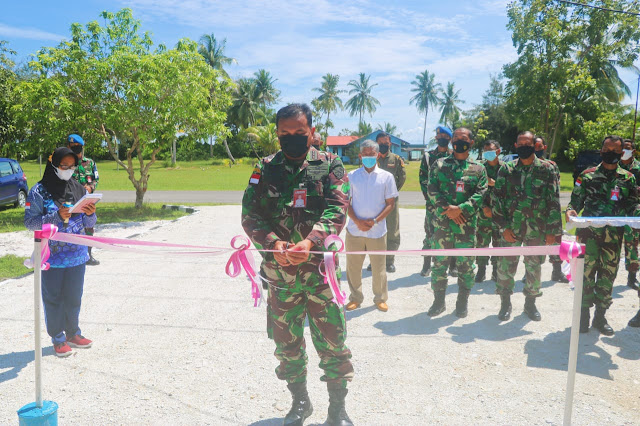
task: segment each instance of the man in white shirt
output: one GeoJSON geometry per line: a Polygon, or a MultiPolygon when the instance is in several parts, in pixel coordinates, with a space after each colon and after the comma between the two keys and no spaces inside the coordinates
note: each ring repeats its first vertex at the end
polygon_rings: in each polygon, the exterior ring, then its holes
{"type": "MultiPolygon", "coordinates": [[[[377,160],[379,149],[378,144],[370,140],[366,140],[360,144],[360,156],[363,166],[353,171],[348,174],[350,185],[350,204],[348,208],[348,215],[350,219],[347,225],[346,242],[346,248],[347,252],[358,251],[386,251],[386,238],[387,230],[385,218],[393,210],[398,192],[393,175],[377,166],[377,160]]],[[[362,268],[365,255],[357,255],[347,254],[347,276],[350,289],[350,301],[345,308],[350,311],[356,309],[361,305],[364,299],[362,291],[362,268]]],[[[386,255],[370,255],[372,271],[374,302],[379,310],[385,312],[389,309],[386,303],[388,298],[386,269],[385,268],[386,255]]]]}

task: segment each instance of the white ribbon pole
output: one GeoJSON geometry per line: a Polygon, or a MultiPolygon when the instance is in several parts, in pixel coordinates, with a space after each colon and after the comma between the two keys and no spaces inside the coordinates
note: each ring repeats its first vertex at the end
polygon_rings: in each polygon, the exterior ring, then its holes
{"type": "Polygon", "coordinates": [[[580,319],[581,313],[583,288],[584,268],[584,257],[583,255],[573,260],[574,264],[572,280],[574,284],[574,290],[573,313],[570,341],[569,357],[568,362],[568,373],[566,391],[565,408],[563,425],[567,426],[571,425],[574,392],[577,363],[579,338],[580,319]]]}
{"type": "Polygon", "coordinates": [[[42,392],[41,361],[42,357],[41,334],[41,283],[42,241],[38,238],[34,238],[34,324],[35,346],[35,379],[36,401],[36,405],[39,409],[43,407],[42,392]]]}

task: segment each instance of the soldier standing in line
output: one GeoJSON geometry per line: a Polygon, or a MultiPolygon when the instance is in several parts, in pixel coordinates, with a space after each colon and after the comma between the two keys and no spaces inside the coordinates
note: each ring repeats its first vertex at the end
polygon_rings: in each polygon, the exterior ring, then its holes
{"type": "MultiPolygon", "coordinates": [[[[586,170],[576,179],[570,202],[566,211],[567,221],[583,210],[583,216],[593,217],[628,216],[640,216],[640,201],[637,184],[634,175],[618,166],[623,152],[623,142],[620,136],[611,135],[604,138],[601,150],[602,163],[595,167],[586,170]]],[[[612,302],[612,289],[618,270],[624,231],[623,227],[606,226],[597,228],[592,227],[579,229],[577,233],[577,240],[586,245],[582,306],[580,325],[580,333],[589,332],[590,307],[596,305],[595,314],[591,325],[605,335],[610,336],[614,334],[604,315],[612,302]]]]}
{"type": "Polygon", "coordinates": [[[307,104],[291,104],[279,110],[276,116],[276,125],[281,151],[262,159],[253,171],[242,201],[242,227],[258,249],[279,250],[275,253],[264,253],[261,269],[269,283],[267,314],[267,332],[276,344],[275,356],[280,363],[276,370],[277,378],[286,381],[293,400],[291,409],[284,419],[284,425],[300,425],[313,411],[306,387],[307,365],[306,345],[303,335],[307,314],[312,339],[321,361],[319,366],[325,371],[321,380],[326,382],[329,394],[328,425],[352,425],[345,409],[345,398],[347,394],[347,382],[354,378],[350,351],[346,345],[346,326],[343,308],[334,303],[330,286],[324,282],[318,271],[323,256],[316,254],[310,255],[308,251],[324,251],[324,241],[331,234],[339,235],[344,226],[347,215],[349,184],[341,159],[332,153],[316,151],[312,146],[314,130],[311,111],[307,104]]]}
{"type": "MultiPolygon", "coordinates": [[[[624,241],[625,255],[625,267],[628,272],[627,286],[638,291],[637,278],[637,274],[640,264],[638,257],[638,245],[639,241],[638,230],[625,225],[624,241]]],[[[635,150],[635,143],[628,139],[623,140],[623,154],[621,158],[620,166],[634,175],[637,184],[640,186],[640,162],[634,158],[635,150]]]]}
{"type": "Polygon", "coordinates": [[[319,132],[315,132],[313,136],[313,140],[312,145],[316,150],[321,151],[322,151],[323,140],[319,132]]]}
{"type": "MultiPolygon", "coordinates": [[[[433,218],[433,207],[430,203],[428,193],[428,189],[429,171],[434,162],[441,158],[448,157],[452,152],[448,147],[453,134],[450,128],[443,126],[436,127],[436,141],[438,146],[431,151],[425,152],[421,160],[419,171],[419,180],[422,192],[426,203],[424,228],[425,232],[425,238],[423,242],[423,249],[430,249],[432,238],[434,233],[433,218]]],[[[423,263],[423,267],[420,273],[421,276],[426,277],[429,273],[431,269],[431,256],[424,256],[423,263]]],[[[451,257],[450,275],[456,277],[457,273],[455,269],[455,258],[451,257]]]]}
{"type": "MultiPolygon", "coordinates": [[[[457,128],[453,135],[452,144],[454,151],[450,156],[440,159],[434,163],[430,172],[428,184],[428,195],[433,208],[434,231],[431,249],[471,248],[475,246],[477,215],[481,208],[484,195],[487,190],[487,176],[484,166],[469,158],[469,150],[475,141],[472,132],[466,128],[457,128]]],[[[427,314],[432,317],[438,315],[446,310],[445,297],[447,283],[447,267],[450,261],[446,256],[435,256],[432,274],[432,288],[434,292],[434,301],[427,314]]],[[[474,284],[473,257],[456,257],[458,269],[458,294],[455,314],[460,318],[466,318],[469,293],[474,284]]]]}
{"type": "MultiPolygon", "coordinates": [[[[535,138],[532,132],[526,131],[519,134],[515,146],[519,158],[513,162],[508,162],[499,170],[493,194],[493,218],[499,228],[502,237],[501,246],[506,247],[553,245],[561,235],[562,224],[560,210],[558,182],[554,168],[551,164],[536,157],[535,152],[535,138]]],[[[495,291],[501,296],[501,305],[498,317],[500,321],[509,320],[511,313],[511,298],[519,256],[504,256],[499,260],[498,279],[495,291]]],[[[525,300],[524,311],[532,321],[541,321],[541,316],[535,304],[536,298],[542,295],[540,289],[541,283],[540,279],[543,256],[525,256],[526,283],[524,288],[525,300]]]]}
{"type": "MultiPolygon", "coordinates": [[[[398,192],[406,181],[406,173],[404,161],[400,156],[390,151],[391,147],[390,136],[384,132],[380,132],[376,137],[376,141],[379,145],[378,162],[378,166],[383,170],[390,172],[394,177],[398,192]]],[[[393,209],[386,218],[387,234],[387,251],[394,251],[398,250],[400,243],[399,210],[398,198],[397,197],[393,209]]],[[[386,272],[395,272],[396,270],[394,263],[395,257],[392,255],[386,255],[386,272]]],[[[366,270],[371,270],[371,264],[366,270]]]]}
{"type": "MultiPolygon", "coordinates": [[[[540,159],[546,161],[552,165],[556,174],[558,184],[558,188],[560,188],[560,172],[558,166],[554,161],[545,158],[545,154],[547,147],[544,138],[540,136],[536,136],[535,147],[535,154],[540,159]]],[[[549,261],[552,265],[552,270],[551,281],[554,281],[564,283],[570,282],[562,271],[562,261],[558,255],[549,255],[549,261]]],[[[556,242],[558,245],[561,241],[561,237],[556,242]]],[[[522,282],[526,282],[526,275],[522,282]]],[[[562,236],[562,227],[559,232],[562,236]]]]}
{"type": "MultiPolygon", "coordinates": [[[[478,212],[478,224],[476,236],[476,247],[481,248],[489,247],[492,242],[494,247],[498,247],[500,239],[499,231],[492,218],[491,203],[491,194],[495,187],[495,180],[497,177],[498,171],[503,164],[499,157],[501,150],[500,144],[494,140],[489,140],[484,143],[481,164],[484,165],[488,178],[488,189],[483,199],[482,209],[478,212]]],[[[482,283],[486,278],[486,267],[489,261],[489,257],[485,256],[477,256],[476,261],[478,269],[475,279],[475,283],[482,283]]],[[[498,257],[491,257],[492,269],[492,281],[497,282],[497,265],[498,257]]]]}
{"type": "MultiPolygon", "coordinates": [[[[83,155],[85,142],[78,134],[70,134],[67,139],[67,147],[71,149],[78,157],[79,163],[72,177],[77,180],[86,189],[88,193],[93,193],[97,186],[99,180],[99,176],[96,164],[93,160],[83,155]]],[[[101,263],[92,256],[92,247],[88,247],[89,260],[86,263],[86,265],[95,266],[101,263]]],[[[86,235],[93,236],[94,234],[94,227],[89,228],[85,228],[86,235]]]]}

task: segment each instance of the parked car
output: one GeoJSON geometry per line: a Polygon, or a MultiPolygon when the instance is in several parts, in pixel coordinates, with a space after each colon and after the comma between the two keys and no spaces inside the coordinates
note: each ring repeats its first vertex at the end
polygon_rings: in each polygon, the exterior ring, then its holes
{"type": "Polygon", "coordinates": [[[590,150],[588,151],[583,151],[579,152],[576,158],[574,165],[574,169],[573,176],[574,182],[581,173],[585,170],[589,168],[597,166],[602,161],[601,159],[600,150],[590,150]]]}
{"type": "Polygon", "coordinates": [[[27,194],[29,189],[26,176],[19,164],[16,160],[4,158],[0,158],[0,205],[13,204],[17,207],[24,207],[26,202],[27,194]]]}

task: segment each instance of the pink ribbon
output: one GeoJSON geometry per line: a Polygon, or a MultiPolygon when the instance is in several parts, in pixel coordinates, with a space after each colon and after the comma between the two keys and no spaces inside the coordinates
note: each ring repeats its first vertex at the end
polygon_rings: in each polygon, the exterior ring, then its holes
{"type": "MultiPolygon", "coordinates": [[[[50,265],[47,261],[50,256],[50,251],[48,241],[50,239],[56,234],[58,229],[55,225],[49,224],[43,224],[42,230],[34,231],[34,239],[41,239],[41,262],[40,269],[45,271],[50,269],[50,265]]],[[[34,261],[35,253],[34,251],[31,258],[24,261],[24,265],[28,268],[35,268],[34,261]]]]}
{"type": "Polygon", "coordinates": [[[571,282],[574,271],[574,265],[570,260],[577,258],[582,255],[586,254],[586,249],[585,245],[576,242],[562,241],[559,248],[559,258],[565,262],[562,268],[563,271],[566,275],[568,280],[571,282]]]}
{"type": "Polygon", "coordinates": [[[336,257],[338,252],[342,252],[344,248],[344,242],[336,235],[331,235],[325,239],[324,247],[329,251],[323,253],[324,260],[319,266],[319,272],[324,278],[325,284],[328,283],[333,295],[333,302],[342,307],[345,303],[347,298],[345,293],[340,288],[340,284],[336,269],[336,257]],[[329,247],[334,243],[340,247],[336,251],[331,251],[329,247]],[[322,266],[324,263],[324,271],[323,273],[322,266]]]}
{"type": "Polygon", "coordinates": [[[235,249],[228,261],[225,270],[227,275],[234,278],[238,276],[243,268],[251,284],[251,293],[254,300],[254,307],[258,307],[264,299],[259,280],[259,276],[255,271],[255,265],[253,256],[249,250],[251,245],[248,238],[237,234],[231,241],[231,246],[235,249]]]}

